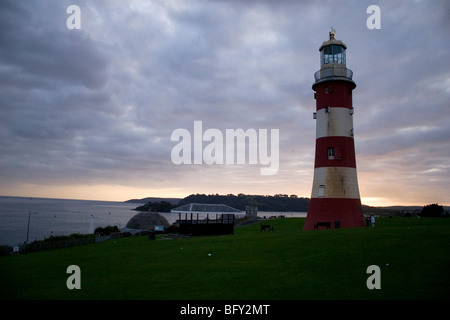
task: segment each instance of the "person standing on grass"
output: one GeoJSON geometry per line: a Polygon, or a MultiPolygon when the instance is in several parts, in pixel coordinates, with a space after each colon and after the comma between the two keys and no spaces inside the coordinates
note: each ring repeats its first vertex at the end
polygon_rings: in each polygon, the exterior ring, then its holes
{"type": "Polygon", "coordinates": [[[370,220],[372,227],[376,226],[375,225],[375,216],[373,215],[371,215],[370,220]]]}

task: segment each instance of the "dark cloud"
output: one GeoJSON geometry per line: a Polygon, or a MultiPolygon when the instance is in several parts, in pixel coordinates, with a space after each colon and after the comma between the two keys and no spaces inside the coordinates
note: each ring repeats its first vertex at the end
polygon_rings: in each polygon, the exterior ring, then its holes
{"type": "MultiPolygon", "coordinates": [[[[449,5],[445,1],[405,2],[378,1],[382,14],[382,29],[369,31],[366,26],[368,1],[228,1],[80,1],[82,23],[80,30],[68,30],[66,25],[68,1],[47,1],[31,2],[1,1],[0,6],[0,160],[1,191],[13,183],[71,184],[76,183],[137,185],[151,188],[184,186],[186,193],[197,192],[197,185],[211,186],[211,192],[224,185],[231,191],[244,186],[251,189],[272,183],[289,186],[289,192],[309,196],[314,153],[315,123],[311,116],[316,105],[311,88],[314,72],[320,68],[318,47],[326,40],[331,26],[337,30],[337,37],[347,43],[347,66],[354,71],[355,134],[360,178],[375,172],[399,172],[399,184],[413,176],[432,182],[437,172],[448,175],[449,70],[445,66],[450,54],[445,35],[448,24],[449,5]],[[193,120],[202,120],[205,128],[227,129],[270,128],[280,129],[280,170],[277,176],[259,177],[259,167],[243,166],[175,166],[170,159],[172,130],[185,128],[193,132],[193,120]],[[224,177],[219,186],[215,181],[218,174],[224,177]]],[[[373,190],[368,179],[360,181],[361,190],[373,190]]],[[[449,188],[448,182],[440,181],[440,188],[449,188]]]]}
{"type": "MultiPolygon", "coordinates": [[[[52,16],[46,16],[47,12],[34,11],[25,3],[13,4],[7,1],[2,3],[2,24],[0,36],[0,44],[2,48],[0,55],[0,62],[2,66],[16,72],[16,78],[12,81],[20,81],[19,76],[24,74],[29,84],[35,83],[39,86],[43,82],[49,82],[49,85],[81,85],[91,88],[101,87],[106,81],[107,56],[98,49],[88,35],[82,31],[78,32],[71,32],[54,24],[61,19],[52,20],[52,16]]],[[[53,4],[49,3],[49,9],[53,4]]]]}

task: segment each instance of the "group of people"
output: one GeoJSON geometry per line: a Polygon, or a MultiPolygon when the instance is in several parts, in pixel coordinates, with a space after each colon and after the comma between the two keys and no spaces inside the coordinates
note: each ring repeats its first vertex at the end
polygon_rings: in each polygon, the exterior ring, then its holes
{"type": "Polygon", "coordinates": [[[366,217],[366,225],[368,228],[370,224],[373,228],[375,225],[375,216],[373,214],[369,217],[366,217]]]}

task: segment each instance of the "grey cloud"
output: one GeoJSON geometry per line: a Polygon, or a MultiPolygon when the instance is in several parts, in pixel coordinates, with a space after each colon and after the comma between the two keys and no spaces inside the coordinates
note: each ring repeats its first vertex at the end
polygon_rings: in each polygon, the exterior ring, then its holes
{"type": "MultiPolygon", "coordinates": [[[[0,64],[3,66],[16,67],[16,70],[30,78],[38,85],[43,81],[51,80],[52,85],[58,85],[60,81],[67,84],[82,85],[93,88],[101,87],[106,82],[106,69],[108,62],[107,56],[97,48],[95,44],[85,32],[76,30],[72,32],[60,25],[56,25],[51,16],[43,20],[44,13],[34,11],[23,3],[12,4],[7,1],[2,3],[2,20],[4,25],[0,34],[0,45],[3,49],[0,53],[0,64]]],[[[53,7],[49,2],[48,7],[53,7]]]]}
{"type": "MultiPolygon", "coordinates": [[[[143,2],[135,1],[101,2],[81,1],[82,30],[68,30],[65,25],[67,3],[45,1],[28,4],[3,0],[0,6],[0,89],[0,175],[11,180],[112,182],[124,179],[144,185],[158,181],[166,186],[175,180],[181,184],[201,173],[205,182],[214,180],[218,173],[234,172],[233,168],[200,166],[178,167],[171,164],[170,151],[174,144],[169,138],[175,128],[192,130],[193,120],[203,120],[205,128],[280,128],[280,177],[291,178],[287,171],[303,176],[310,174],[313,164],[315,123],[312,118],[315,102],[311,88],[314,72],[320,68],[318,47],[327,39],[330,25],[337,29],[337,37],[348,45],[347,64],[353,71],[357,87],[353,94],[356,145],[363,164],[366,158],[388,159],[386,167],[397,152],[408,151],[413,155],[406,160],[417,162],[419,155],[447,162],[448,148],[436,149],[432,146],[445,145],[449,135],[447,128],[449,91],[444,87],[450,73],[442,66],[449,56],[448,44],[429,35],[440,32],[448,23],[444,18],[447,6],[440,2],[420,3],[382,1],[382,30],[369,30],[365,27],[367,2],[356,1],[343,4],[330,1],[237,1],[143,2]],[[421,13],[421,19],[407,18],[421,13]]],[[[244,184],[256,177],[260,170],[236,169],[244,184]]],[[[231,186],[237,177],[223,182],[231,186]]],[[[427,172],[424,159],[422,172],[427,172]]],[[[448,170],[444,163],[440,170],[448,170]]]]}

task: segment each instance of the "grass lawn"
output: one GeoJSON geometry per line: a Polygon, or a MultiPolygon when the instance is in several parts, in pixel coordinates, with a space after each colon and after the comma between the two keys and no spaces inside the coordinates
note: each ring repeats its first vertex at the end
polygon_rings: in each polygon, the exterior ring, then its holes
{"type": "Polygon", "coordinates": [[[0,257],[0,283],[2,299],[132,299],[197,300],[201,299],[228,300],[245,300],[278,299],[287,300],[310,299],[450,299],[450,219],[432,218],[378,218],[375,228],[361,228],[302,231],[304,218],[286,218],[269,221],[274,227],[274,232],[260,232],[259,224],[235,228],[235,235],[152,241],[143,236],[118,239],[90,245],[4,257],[0,257]],[[70,275],[65,272],[69,265],[78,265],[81,270],[81,290],[69,290],[65,283],[70,275]],[[381,273],[381,289],[369,290],[365,284],[369,275],[365,272],[370,265],[379,265],[381,273]]]}

